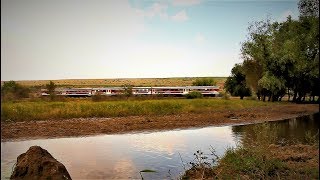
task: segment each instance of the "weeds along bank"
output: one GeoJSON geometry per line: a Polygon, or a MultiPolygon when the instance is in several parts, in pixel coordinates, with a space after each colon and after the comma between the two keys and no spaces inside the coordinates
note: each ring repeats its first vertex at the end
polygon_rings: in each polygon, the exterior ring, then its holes
{"type": "Polygon", "coordinates": [[[267,106],[274,105],[274,103],[269,103],[251,100],[235,100],[213,99],[168,99],[146,100],[130,100],[108,101],[94,102],[88,99],[74,101],[60,102],[41,101],[33,102],[2,102],[1,121],[6,122],[11,121],[15,122],[20,121],[36,120],[59,119],[97,117],[121,117],[141,115],[166,115],[184,113],[200,113],[212,111],[227,110],[225,109],[235,110],[245,108],[261,106],[267,106]]]}
{"type": "Polygon", "coordinates": [[[191,168],[187,170],[181,178],[182,179],[319,179],[319,132],[313,135],[310,131],[305,132],[305,141],[301,142],[297,141],[290,141],[278,138],[278,127],[264,123],[255,127],[252,132],[246,132],[242,139],[242,143],[236,148],[229,148],[222,157],[218,157],[215,153],[214,149],[211,149],[211,154],[207,155],[200,151],[194,152],[195,160],[189,164],[191,164],[191,168]]]}

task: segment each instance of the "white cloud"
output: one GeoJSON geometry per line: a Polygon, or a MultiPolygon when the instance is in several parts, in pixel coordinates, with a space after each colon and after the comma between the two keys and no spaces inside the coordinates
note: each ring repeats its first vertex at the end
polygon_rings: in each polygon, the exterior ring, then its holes
{"type": "Polygon", "coordinates": [[[196,34],[196,35],[194,39],[197,44],[201,44],[205,43],[206,39],[207,38],[203,37],[205,36],[200,33],[196,34]]]}
{"type": "Polygon", "coordinates": [[[183,10],[179,12],[170,18],[174,21],[183,22],[183,21],[187,21],[189,18],[187,15],[186,11],[184,10],[183,10]]]}
{"type": "MultiPolygon", "coordinates": [[[[142,17],[151,19],[152,18],[159,17],[163,19],[169,19],[169,16],[171,20],[181,22],[188,20],[189,18],[186,12],[186,10],[182,10],[177,13],[174,15],[168,15],[168,12],[167,12],[169,5],[164,1],[160,1],[162,2],[156,2],[154,3],[149,7],[145,9],[136,9],[137,14],[138,14],[142,17]]],[[[177,3],[181,5],[184,3],[186,6],[189,2],[190,5],[196,2],[190,1],[179,1],[175,3],[177,3]]]]}
{"type": "Polygon", "coordinates": [[[173,0],[172,3],[172,5],[177,6],[190,6],[198,4],[202,1],[200,0],[173,0]]]}
{"type": "Polygon", "coordinates": [[[158,17],[167,19],[168,17],[167,13],[168,5],[164,3],[157,3],[157,2],[153,4],[148,8],[146,10],[136,9],[137,12],[144,17],[151,18],[158,17]]]}

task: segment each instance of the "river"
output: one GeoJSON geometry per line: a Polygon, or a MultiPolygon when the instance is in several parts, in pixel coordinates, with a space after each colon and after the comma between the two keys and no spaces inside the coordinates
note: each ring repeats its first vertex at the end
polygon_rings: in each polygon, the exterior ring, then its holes
{"type": "MultiPolygon", "coordinates": [[[[141,179],[140,171],[148,168],[157,172],[141,173],[145,179],[167,179],[179,177],[184,171],[184,169],[190,167],[189,162],[193,161],[195,151],[200,150],[206,154],[210,154],[210,147],[214,148],[218,156],[222,156],[227,148],[237,146],[241,141],[242,136],[245,131],[250,131],[256,124],[240,125],[178,130],[129,134],[101,135],[97,136],[68,138],[46,139],[5,142],[1,142],[1,179],[8,179],[10,175],[17,156],[27,151],[30,146],[37,145],[47,150],[59,161],[64,164],[73,179],[141,179]]],[[[313,115],[279,121],[267,122],[271,124],[277,124],[277,135],[282,138],[299,141],[303,141],[305,136],[306,130],[317,134],[319,122],[319,113],[313,115]]]]}

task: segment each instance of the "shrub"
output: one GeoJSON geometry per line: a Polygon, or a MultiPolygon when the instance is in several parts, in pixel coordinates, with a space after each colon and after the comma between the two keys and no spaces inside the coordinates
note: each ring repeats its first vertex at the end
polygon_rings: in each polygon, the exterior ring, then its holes
{"type": "Polygon", "coordinates": [[[194,86],[211,86],[216,85],[216,81],[214,79],[210,78],[203,78],[201,79],[197,79],[191,84],[194,86]]]}
{"type": "Polygon", "coordinates": [[[107,96],[105,95],[101,95],[100,93],[96,93],[98,94],[93,95],[91,99],[93,100],[91,101],[97,102],[101,101],[105,101],[107,98],[107,96]]]}
{"type": "Polygon", "coordinates": [[[254,95],[252,95],[249,97],[247,98],[250,100],[257,100],[258,99],[256,95],[252,94],[254,95]]]}
{"type": "Polygon", "coordinates": [[[224,91],[220,92],[220,95],[219,96],[223,98],[221,99],[229,100],[230,98],[230,94],[224,91]]]}
{"type": "Polygon", "coordinates": [[[4,82],[3,86],[1,88],[1,95],[4,100],[10,100],[8,101],[15,100],[24,98],[28,98],[29,97],[30,89],[17,83],[14,81],[7,81],[9,82],[4,82]]]}
{"type": "Polygon", "coordinates": [[[186,95],[186,98],[189,99],[202,98],[203,96],[200,92],[194,91],[195,92],[191,92],[186,95]]]}

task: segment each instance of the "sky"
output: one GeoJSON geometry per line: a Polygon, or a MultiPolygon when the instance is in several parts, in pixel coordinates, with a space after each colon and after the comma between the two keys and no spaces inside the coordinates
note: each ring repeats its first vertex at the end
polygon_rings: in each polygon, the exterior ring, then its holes
{"type": "Polygon", "coordinates": [[[285,21],[287,16],[291,15],[296,20],[299,15],[297,0],[245,0],[123,0],[1,0],[1,80],[41,80],[74,79],[134,78],[200,77],[229,76],[234,64],[243,62],[240,55],[241,43],[245,41],[248,34],[247,28],[251,22],[264,20],[269,18],[273,21],[285,21]]]}

